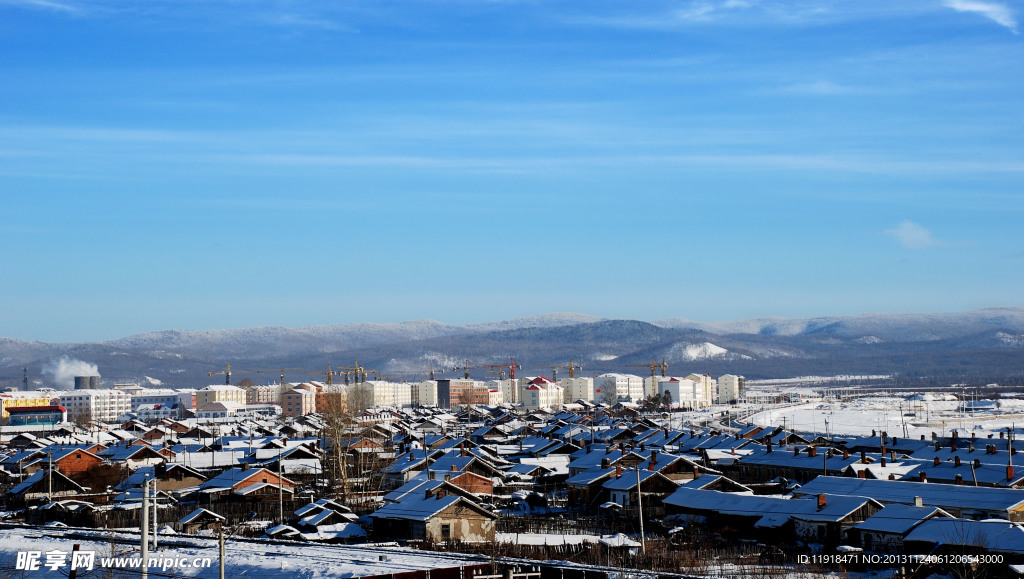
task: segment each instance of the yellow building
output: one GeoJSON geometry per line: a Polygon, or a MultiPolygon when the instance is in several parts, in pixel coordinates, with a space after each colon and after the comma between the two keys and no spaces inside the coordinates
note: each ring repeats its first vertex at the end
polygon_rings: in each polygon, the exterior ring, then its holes
{"type": "Polygon", "coordinates": [[[236,386],[226,385],[211,385],[196,391],[196,408],[200,409],[209,404],[217,402],[233,402],[245,406],[247,402],[247,395],[245,390],[236,386]]]}
{"type": "Polygon", "coordinates": [[[0,418],[5,419],[9,417],[8,408],[39,406],[45,406],[50,405],[53,398],[52,392],[30,391],[15,391],[0,393],[0,418]]]}

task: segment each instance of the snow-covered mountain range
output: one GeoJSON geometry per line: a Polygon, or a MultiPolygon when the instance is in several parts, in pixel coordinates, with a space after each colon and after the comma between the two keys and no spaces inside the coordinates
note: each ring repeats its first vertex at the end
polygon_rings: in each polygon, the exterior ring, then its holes
{"type": "MultiPolygon", "coordinates": [[[[779,378],[797,375],[886,374],[937,380],[964,378],[1010,381],[1024,373],[1024,307],[1003,307],[955,313],[923,314],[872,314],[795,319],[772,318],[729,322],[696,322],[681,318],[656,321],[611,320],[585,314],[556,313],[462,326],[427,320],[389,324],[359,323],[288,328],[275,326],[220,330],[163,330],[98,343],[56,344],[0,338],[0,386],[21,387],[24,367],[30,374],[30,387],[49,384],[44,369],[63,357],[97,365],[105,383],[130,381],[171,386],[201,386],[221,379],[206,375],[232,364],[238,380],[245,369],[299,368],[322,373],[329,364],[346,364],[355,360],[386,375],[409,379],[423,377],[432,363],[438,372],[468,363],[472,366],[505,363],[513,356],[529,375],[550,375],[553,367],[582,362],[586,375],[607,371],[649,372],[644,367],[652,360],[668,362],[672,374],[733,372],[759,378],[779,378]],[[420,376],[398,372],[420,372],[420,376]]],[[[289,382],[318,378],[303,371],[290,371],[289,382]]],[[[248,375],[257,383],[274,377],[271,372],[248,375]]],[[[480,379],[494,377],[478,367],[470,373],[480,379]]]]}

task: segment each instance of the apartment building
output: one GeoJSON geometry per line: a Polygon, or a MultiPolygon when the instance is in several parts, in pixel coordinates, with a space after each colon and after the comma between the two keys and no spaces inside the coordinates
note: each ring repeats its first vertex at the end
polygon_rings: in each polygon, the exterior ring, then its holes
{"type": "Polygon", "coordinates": [[[34,407],[49,406],[54,398],[55,394],[53,390],[42,390],[40,391],[11,391],[0,393],[0,418],[6,419],[9,415],[8,408],[34,407]]]}
{"type": "Polygon", "coordinates": [[[132,410],[132,396],[124,390],[112,389],[82,389],[78,390],[64,391],[59,392],[58,403],[67,409],[69,420],[81,420],[111,423],[115,422],[123,415],[132,410]]]}
{"type": "Polygon", "coordinates": [[[200,409],[209,404],[216,402],[231,402],[245,406],[247,396],[246,391],[241,388],[230,385],[211,385],[196,391],[195,408],[200,409]]]}
{"type": "Polygon", "coordinates": [[[619,402],[641,402],[644,397],[644,380],[638,376],[629,374],[607,373],[594,378],[594,392],[596,401],[612,404],[619,402]]]}
{"type": "Polygon", "coordinates": [[[745,377],[728,374],[719,377],[718,382],[718,399],[719,403],[731,403],[745,398],[746,394],[745,387],[745,377]]]}

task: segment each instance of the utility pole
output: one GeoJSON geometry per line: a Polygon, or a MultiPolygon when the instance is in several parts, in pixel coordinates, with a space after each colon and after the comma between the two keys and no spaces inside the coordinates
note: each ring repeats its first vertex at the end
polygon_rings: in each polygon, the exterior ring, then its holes
{"type": "Polygon", "coordinates": [[[152,516],[153,544],[152,549],[156,553],[158,540],[157,541],[158,531],[157,512],[158,496],[155,472],[153,481],[152,479],[153,495],[153,511],[152,516]]]}
{"type": "Polygon", "coordinates": [[[642,494],[640,476],[640,466],[638,463],[636,472],[637,480],[637,488],[638,494],[637,499],[640,530],[641,553],[645,555],[645,542],[643,521],[642,502],[642,494]]]}
{"type": "Polygon", "coordinates": [[[225,540],[223,530],[221,530],[219,534],[219,579],[225,579],[225,540]]]}
{"type": "Polygon", "coordinates": [[[142,501],[140,526],[141,532],[141,545],[140,550],[141,560],[140,579],[146,579],[148,566],[148,543],[149,539],[148,502],[148,486],[149,484],[148,475],[145,475],[142,487],[142,501]]]}
{"type": "Polygon", "coordinates": [[[279,491],[279,524],[283,525],[285,521],[283,515],[283,487],[282,466],[283,462],[282,455],[282,449],[279,449],[278,474],[279,479],[278,483],[279,491]]]}

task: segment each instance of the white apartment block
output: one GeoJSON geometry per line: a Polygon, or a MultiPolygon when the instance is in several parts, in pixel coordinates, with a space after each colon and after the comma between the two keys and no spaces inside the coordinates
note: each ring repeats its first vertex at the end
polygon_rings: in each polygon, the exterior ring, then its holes
{"type": "Polygon", "coordinates": [[[718,391],[719,389],[718,399],[719,403],[730,403],[739,400],[744,399],[746,395],[745,388],[745,377],[728,374],[718,377],[718,391]]]}
{"type": "Polygon", "coordinates": [[[488,406],[494,407],[499,406],[503,404],[504,398],[501,388],[490,388],[488,391],[488,406]]]}
{"type": "Polygon", "coordinates": [[[438,406],[438,385],[436,380],[427,380],[416,384],[415,396],[413,402],[414,405],[432,406],[438,406]]]}
{"type": "MultiPolygon", "coordinates": [[[[137,407],[141,405],[171,405],[183,403],[181,394],[178,390],[170,389],[155,389],[144,388],[136,390],[124,390],[130,393],[132,406],[137,407]]],[[[191,406],[191,391],[188,396],[189,402],[189,406],[191,406]]]]}
{"type": "Polygon", "coordinates": [[[703,400],[705,400],[707,405],[709,405],[713,402],[715,394],[715,390],[718,382],[706,374],[701,374],[693,373],[686,376],[686,378],[694,381],[701,387],[703,400]]]}
{"type": "Polygon", "coordinates": [[[354,391],[365,393],[367,402],[374,407],[397,407],[410,406],[412,402],[412,395],[411,388],[404,384],[398,384],[380,380],[371,380],[362,383],[348,386],[354,391]]]}
{"type": "Polygon", "coordinates": [[[671,400],[670,406],[674,408],[679,408],[691,410],[706,407],[710,405],[710,400],[704,398],[704,385],[687,378],[662,378],[659,380],[658,387],[661,394],[668,393],[671,400]]]}
{"type": "Polygon", "coordinates": [[[498,406],[504,403],[505,398],[502,386],[503,380],[491,380],[485,382],[482,387],[488,389],[488,399],[487,406],[498,406]]]}
{"type": "MultiPolygon", "coordinates": [[[[279,385],[275,384],[263,385],[253,386],[246,389],[246,404],[281,404],[282,396],[279,385]]],[[[290,386],[294,388],[294,384],[290,386]]]]}
{"type": "Polygon", "coordinates": [[[102,422],[116,422],[119,417],[133,410],[131,394],[123,390],[111,389],[80,389],[59,392],[59,404],[65,407],[68,413],[69,421],[77,419],[102,422]]]}
{"type": "Polygon", "coordinates": [[[571,403],[579,400],[583,400],[587,402],[593,402],[595,397],[594,390],[594,379],[589,377],[579,377],[575,378],[568,378],[559,380],[559,384],[563,387],[565,403],[571,403]]]}
{"type": "Polygon", "coordinates": [[[621,401],[634,403],[641,402],[644,397],[644,381],[641,377],[629,374],[607,373],[594,378],[595,401],[613,404],[621,401]]]}
{"type": "Polygon", "coordinates": [[[560,407],[562,403],[562,387],[544,377],[540,377],[533,380],[521,388],[520,393],[520,398],[524,406],[527,410],[550,409],[556,409],[560,407]]]}
{"type": "Polygon", "coordinates": [[[502,403],[514,404],[518,404],[522,403],[520,396],[521,387],[529,382],[529,379],[505,379],[497,381],[493,381],[488,384],[498,383],[498,388],[501,392],[502,403]]]}
{"type": "Polygon", "coordinates": [[[246,391],[241,388],[230,385],[211,385],[196,391],[196,400],[195,405],[197,409],[201,409],[207,405],[216,402],[232,402],[244,406],[246,403],[246,391]]]}

